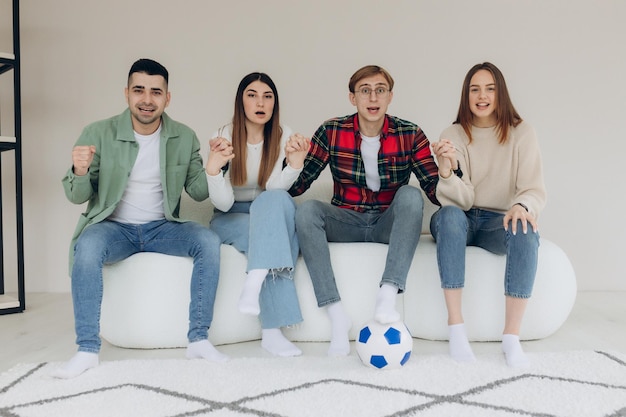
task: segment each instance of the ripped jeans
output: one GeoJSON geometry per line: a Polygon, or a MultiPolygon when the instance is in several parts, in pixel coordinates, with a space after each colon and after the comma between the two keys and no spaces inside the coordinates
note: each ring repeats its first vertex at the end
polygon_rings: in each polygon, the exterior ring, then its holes
{"type": "MultiPolygon", "coordinates": [[[[299,251],[299,247],[295,229],[295,202],[285,190],[271,190],[261,193],[253,202],[235,202],[228,212],[215,211],[209,227],[219,236],[223,244],[231,245],[248,257],[247,271],[255,269],[269,269],[270,271],[263,284],[260,295],[260,321],[263,329],[272,329],[296,324],[303,321],[293,279],[295,267],[299,251]]],[[[224,279],[241,279],[241,277],[228,277],[224,279]]]]}

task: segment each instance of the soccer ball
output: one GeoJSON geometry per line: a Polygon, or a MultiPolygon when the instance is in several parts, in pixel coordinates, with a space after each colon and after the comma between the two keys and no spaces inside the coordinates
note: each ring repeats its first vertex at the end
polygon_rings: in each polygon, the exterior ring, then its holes
{"type": "Polygon", "coordinates": [[[382,324],[374,320],[370,320],[360,330],[355,344],[357,353],[361,360],[365,365],[379,369],[398,369],[405,365],[411,356],[413,343],[412,337],[407,327],[401,320],[390,324],[382,324]]]}

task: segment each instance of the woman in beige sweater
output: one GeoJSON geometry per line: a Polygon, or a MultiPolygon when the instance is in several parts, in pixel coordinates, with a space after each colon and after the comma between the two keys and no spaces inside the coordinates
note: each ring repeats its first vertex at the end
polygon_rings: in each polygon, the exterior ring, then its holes
{"type": "Polygon", "coordinates": [[[439,271],[448,312],[450,354],[456,361],[475,361],[465,330],[461,305],[465,266],[465,247],[469,245],[481,247],[491,252],[507,256],[504,278],[506,308],[502,347],[508,366],[525,366],[529,363],[519,341],[519,332],[528,299],[531,295],[536,271],[539,240],[537,217],[545,205],[546,197],[540,152],[535,132],[517,113],[510,99],[504,78],[499,69],[488,61],[472,67],[465,77],[456,121],[441,134],[439,141],[432,145],[438,162],[440,178],[436,194],[443,207],[431,218],[431,231],[437,242],[439,271]]]}

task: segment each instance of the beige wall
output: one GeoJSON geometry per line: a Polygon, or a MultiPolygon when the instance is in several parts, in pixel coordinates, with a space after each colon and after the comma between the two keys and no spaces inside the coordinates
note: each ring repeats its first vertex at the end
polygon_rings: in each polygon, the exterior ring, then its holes
{"type": "MultiPolygon", "coordinates": [[[[123,90],[129,65],[139,57],[152,57],[170,69],[172,100],[168,114],[194,128],[203,142],[231,116],[235,90],[242,75],[255,70],[270,73],[279,88],[283,123],[310,136],[322,120],[354,111],[347,98],[347,80],[358,67],[375,62],[387,68],[397,80],[390,113],[417,122],[434,141],[456,114],[462,78],[471,65],[484,60],[492,61],[504,71],[515,106],[525,119],[536,127],[542,149],[550,201],[540,219],[541,234],[560,245],[571,258],[582,290],[626,290],[623,262],[626,223],[618,210],[623,207],[625,139],[621,125],[626,114],[626,26],[626,1],[477,0],[471,1],[360,0],[281,1],[133,0],[86,1],[82,0],[22,1],[23,94],[25,227],[27,291],[68,291],[70,287],[66,265],[68,245],[77,217],[84,208],[67,202],[60,181],[70,163],[70,151],[84,124],[113,115],[125,109],[123,90]]],[[[11,49],[6,20],[9,0],[0,0],[0,49],[11,49]]],[[[2,108],[6,109],[6,83],[2,83],[2,108]]],[[[10,173],[4,173],[3,188],[10,186],[10,173]]]]}

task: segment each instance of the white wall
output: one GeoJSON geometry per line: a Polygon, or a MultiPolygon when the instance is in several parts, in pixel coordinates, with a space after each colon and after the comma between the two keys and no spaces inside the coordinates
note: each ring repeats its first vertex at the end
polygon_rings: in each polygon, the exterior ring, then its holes
{"type": "MultiPolygon", "coordinates": [[[[623,262],[626,225],[621,215],[626,143],[621,125],[626,114],[626,3],[622,0],[525,1],[499,0],[450,1],[390,0],[245,1],[189,0],[175,2],[167,0],[47,1],[22,1],[22,32],[25,228],[27,291],[68,291],[67,256],[69,240],[82,207],[67,202],[60,181],[70,163],[70,150],[85,124],[119,113],[125,108],[123,92],[129,67],[135,59],[150,56],[169,68],[172,99],[168,114],[193,127],[203,141],[231,116],[237,82],[250,71],[269,72],[279,88],[283,122],[309,136],[324,119],[354,112],[347,98],[347,79],[362,65],[375,63],[386,67],[397,81],[390,113],[418,123],[432,140],[455,118],[463,76],[473,64],[489,59],[504,72],[514,102],[521,115],[536,128],[542,148],[549,202],[539,221],[542,235],[560,245],[572,260],[581,290],[626,290],[623,262]]],[[[4,22],[9,0],[1,0],[0,48],[10,50],[10,35],[4,22]]],[[[1,106],[6,109],[6,93],[1,106]]]]}

